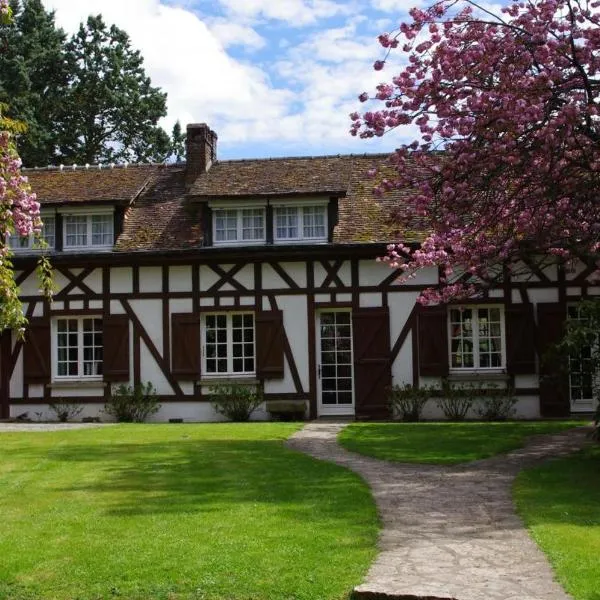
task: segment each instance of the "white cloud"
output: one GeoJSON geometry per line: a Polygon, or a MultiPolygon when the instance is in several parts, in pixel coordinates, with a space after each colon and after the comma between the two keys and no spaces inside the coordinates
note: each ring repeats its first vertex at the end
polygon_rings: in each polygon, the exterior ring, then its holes
{"type": "Polygon", "coordinates": [[[261,106],[260,114],[274,119],[285,113],[290,94],[287,90],[273,88],[262,70],[234,60],[228,55],[218,37],[193,13],[184,9],[160,4],[158,0],[127,0],[125,6],[122,0],[79,0],[75,6],[71,0],[44,0],[45,6],[56,10],[57,23],[72,33],[89,14],[102,13],[106,22],[113,23],[127,31],[131,38],[133,47],[140,50],[145,60],[145,67],[154,84],[168,92],[169,115],[164,125],[169,129],[177,118],[183,123],[205,121],[212,124],[238,119],[239,115],[253,115],[258,118],[256,107],[261,106]]]}
{"type": "Polygon", "coordinates": [[[225,48],[236,46],[243,47],[252,50],[263,48],[267,43],[265,39],[261,36],[251,27],[238,23],[232,22],[227,19],[211,19],[208,23],[210,30],[225,48]]]}
{"type": "Polygon", "coordinates": [[[282,154],[364,151],[382,148],[398,142],[392,140],[368,144],[349,136],[349,113],[361,108],[356,96],[365,89],[370,90],[381,81],[381,74],[372,71],[372,61],[378,57],[379,47],[374,38],[357,36],[357,27],[363,18],[354,17],[344,26],[329,31],[312,27],[312,34],[299,44],[279,47],[280,40],[286,35],[272,39],[261,37],[252,25],[249,16],[267,15],[291,6],[298,21],[326,11],[337,10],[331,1],[277,1],[247,0],[249,15],[239,15],[228,24],[214,16],[201,18],[190,4],[184,9],[180,0],[117,0],[43,0],[46,8],[55,9],[57,24],[72,33],[88,15],[102,13],[107,23],[114,23],[130,34],[133,47],[142,51],[146,71],[153,83],[168,93],[168,117],[161,123],[169,131],[176,119],[184,126],[192,122],[206,122],[218,133],[220,146],[230,156],[241,156],[235,147],[247,143],[261,144],[262,151],[271,155],[282,154]],[[226,49],[242,38],[248,50],[260,50],[264,43],[273,45],[265,50],[278,59],[262,65],[250,63],[250,53],[244,61],[236,60],[226,49]]]}
{"type": "Polygon", "coordinates": [[[332,17],[341,14],[350,14],[353,8],[347,4],[334,2],[333,0],[218,0],[230,14],[247,18],[265,18],[283,21],[292,26],[299,26],[316,23],[319,19],[332,17]]]}
{"type": "Polygon", "coordinates": [[[374,8],[383,12],[394,12],[399,14],[406,15],[411,8],[417,6],[421,7],[425,2],[422,0],[371,0],[371,6],[374,8]]]}

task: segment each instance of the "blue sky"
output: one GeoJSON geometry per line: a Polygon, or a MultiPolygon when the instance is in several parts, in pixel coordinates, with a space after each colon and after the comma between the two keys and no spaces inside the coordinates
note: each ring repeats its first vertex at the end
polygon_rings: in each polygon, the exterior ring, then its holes
{"type": "Polygon", "coordinates": [[[417,0],[43,0],[46,7],[55,10],[57,23],[70,33],[89,15],[102,13],[108,23],[114,23],[129,33],[133,46],[143,52],[146,70],[153,82],[168,93],[168,115],[163,124],[169,130],[178,118],[184,127],[188,122],[207,122],[219,135],[219,158],[238,158],[392,151],[400,142],[410,138],[410,132],[396,132],[373,141],[358,140],[349,135],[349,113],[362,107],[356,97],[364,90],[371,91],[378,82],[390,79],[394,70],[375,73],[371,64],[384,54],[376,39],[378,34],[394,29],[417,0]]]}

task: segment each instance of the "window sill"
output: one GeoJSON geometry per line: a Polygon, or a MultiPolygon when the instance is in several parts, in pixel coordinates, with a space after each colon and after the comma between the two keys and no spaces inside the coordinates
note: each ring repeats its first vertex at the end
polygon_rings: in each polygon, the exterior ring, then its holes
{"type": "Polygon", "coordinates": [[[492,370],[476,370],[450,371],[450,372],[447,378],[449,382],[458,381],[507,381],[511,378],[505,371],[504,369],[494,369],[492,370]]]}
{"type": "Polygon", "coordinates": [[[62,251],[66,253],[83,252],[87,251],[100,252],[108,252],[113,250],[114,245],[106,246],[93,246],[89,246],[71,247],[65,248],[64,246],[62,251]]]}
{"type": "Polygon", "coordinates": [[[81,388],[104,387],[105,383],[102,379],[97,379],[81,378],[79,379],[75,379],[55,380],[50,383],[48,387],[55,388],[72,388],[76,387],[81,388]]]}
{"type": "Polygon", "coordinates": [[[245,377],[243,376],[238,376],[226,375],[220,376],[206,376],[199,380],[200,385],[206,386],[215,385],[244,384],[257,385],[261,382],[253,375],[245,377]]]}

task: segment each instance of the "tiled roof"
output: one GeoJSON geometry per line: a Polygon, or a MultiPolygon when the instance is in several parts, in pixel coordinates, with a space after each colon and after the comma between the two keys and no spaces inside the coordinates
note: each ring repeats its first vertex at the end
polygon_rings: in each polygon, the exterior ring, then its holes
{"type": "Polygon", "coordinates": [[[216,161],[205,175],[199,177],[190,189],[192,195],[215,197],[324,193],[331,193],[345,190],[348,182],[350,163],[347,156],[326,156],[324,157],[302,157],[222,161],[216,161]]]}
{"type": "Polygon", "coordinates": [[[202,199],[225,198],[237,199],[280,195],[311,194],[335,195],[339,197],[339,220],[334,232],[334,242],[341,243],[386,242],[401,237],[405,242],[418,241],[423,233],[405,232],[399,235],[391,215],[400,215],[407,201],[407,192],[395,191],[379,199],[374,196],[373,188],[377,181],[368,176],[369,168],[378,168],[380,178],[390,174],[386,155],[347,155],[315,157],[216,162],[206,174],[201,174],[190,190],[186,192],[184,180],[185,164],[136,166],[100,170],[96,168],[58,171],[29,170],[26,174],[43,205],[61,202],[86,202],[135,200],[126,211],[123,231],[114,247],[116,251],[181,250],[202,247],[202,199]]]}
{"type": "Polygon", "coordinates": [[[66,203],[125,202],[132,200],[143,187],[148,177],[158,169],[158,165],[131,165],[126,167],[120,166],[99,168],[95,166],[87,168],[81,166],[74,169],[70,167],[43,169],[24,169],[23,174],[27,176],[32,188],[40,202],[45,205],[66,203]]]}

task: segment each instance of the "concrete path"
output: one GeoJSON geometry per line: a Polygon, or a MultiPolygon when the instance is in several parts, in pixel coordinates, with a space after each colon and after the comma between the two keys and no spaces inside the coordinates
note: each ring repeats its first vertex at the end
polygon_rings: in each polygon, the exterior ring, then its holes
{"type": "Polygon", "coordinates": [[[0,423],[0,433],[5,432],[34,432],[57,431],[94,428],[111,426],[115,424],[111,423],[20,423],[12,422],[10,423],[0,423]]]}
{"type": "Polygon", "coordinates": [[[337,444],[336,436],[346,423],[315,422],[309,424],[287,441],[290,448],[342,465],[358,473],[371,487],[383,524],[379,542],[380,553],[369,571],[365,582],[355,589],[355,597],[377,600],[389,599],[426,600],[569,600],[570,596],[554,580],[552,571],[544,555],[530,538],[514,508],[511,497],[511,483],[520,469],[533,465],[551,456],[567,455],[585,444],[586,428],[580,428],[555,435],[537,436],[524,448],[508,454],[451,467],[394,463],[362,456],[346,451],[337,444]]]}

